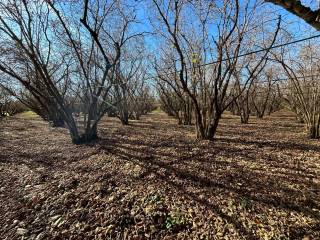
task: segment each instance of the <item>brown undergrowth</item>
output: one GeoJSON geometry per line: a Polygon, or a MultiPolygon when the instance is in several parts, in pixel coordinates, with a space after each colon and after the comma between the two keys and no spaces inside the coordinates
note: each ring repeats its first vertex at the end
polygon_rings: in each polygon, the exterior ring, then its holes
{"type": "Polygon", "coordinates": [[[168,117],[164,113],[154,112],[127,126],[122,126],[116,119],[106,118],[99,127],[101,139],[90,145],[72,145],[66,129],[53,129],[37,117],[21,115],[0,121],[0,239],[220,239],[320,239],[320,142],[308,139],[301,124],[297,123],[290,113],[280,112],[261,120],[252,118],[249,125],[241,125],[238,118],[230,115],[224,116],[215,142],[201,141],[194,140],[193,126],[177,126],[176,121],[168,117]]]}

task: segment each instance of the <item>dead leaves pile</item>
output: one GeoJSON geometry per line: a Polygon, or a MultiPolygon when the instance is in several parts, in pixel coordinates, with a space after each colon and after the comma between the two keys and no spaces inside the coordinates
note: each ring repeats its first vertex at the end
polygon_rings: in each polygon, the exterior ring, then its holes
{"type": "Polygon", "coordinates": [[[103,139],[91,146],[74,146],[69,141],[68,133],[62,129],[52,129],[38,119],[15,118],[1,123],[4,134],[0,147],[0,235],[6,239],[191,239],[320,239],[320,200],[319,196],[320,180],[320,143],[304,139],[295,123],[289,116],[285,125],[276,117],[240,127],[237,119],[230,117],[221,124],[218,140],[214,143],[205,141],[199,142],[192,139],[193,127],[182,126],[178,128],[174,120],[168,118],[161,113],[147,115],[143,120],[133,122],[132,126],[122,127],[115,119],[107,119],[101,126],[103,139]],[[278,127],[279,133],[270,134],[270,130],[278,127]]]}

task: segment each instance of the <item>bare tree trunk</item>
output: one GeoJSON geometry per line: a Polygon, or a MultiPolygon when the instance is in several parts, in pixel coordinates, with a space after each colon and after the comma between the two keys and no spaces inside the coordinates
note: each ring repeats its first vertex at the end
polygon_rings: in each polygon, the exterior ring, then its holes
{"type": "Polygon", "coordinates": [[[49,120],[51,126],[54,127],[65,127],[65,123],[62,117],[58,115],[54,115],[56,116],[52,116],[49,120]]]}
{"type": "Polygon", "coordinates": [[[212,140],[210,141],[214,140],[214,138],[216,134],[220,119],[221,119],[221,114],[217,114],[217,116],[215,116],[213,120],[209,126],[206,133],[206,139],[208,140],[212,140]]]}
{"type": "Polygon", "coordinates": [[[200,111],[201,110],[196,109],[195,112],[196,121],[195,125],[196,131],[196,138],[201,140],[206,139],[205,136],[205,128],[203,124],[202,115],[200,111]]]}
{"type": "Polygon", "coordinates": [[[320,138],[320,115],[319,115],[313,120],[312,120],[308,128],[309,128],[309,137],[313,139],[317,139],[320,138]]]}
{"type": "Polygon", "coordinates": [[[120,115],[120,120],[123,126],[124,125],[129,125],[129,114],[127,110],[126,109],[122,109],[124,110],[121,110],[120,115]]]}

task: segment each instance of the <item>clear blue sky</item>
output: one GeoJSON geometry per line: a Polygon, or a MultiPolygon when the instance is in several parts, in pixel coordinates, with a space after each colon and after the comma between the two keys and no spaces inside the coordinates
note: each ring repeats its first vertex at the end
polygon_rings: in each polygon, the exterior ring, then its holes
{"type": "MultiPolygon", "coordinates": [[[[282,25],[284,29],[291,33],[294,37],[294,39],[298,39],[306,37],[317,34],[316,30],[308,25],[304,21],[283,9],[270,3],[264,3],[259,9],[268,13],[265,18],[266,19],[261,19],[261,22],[266,22],[270,25],[275,25],[277,21],[275,18],[280,14],[282,18],[282,25]]],[[[137,17],[140,21],[139,30],[144,31],[152,31],[149,21],[149,11],[147,6],[143,2],[135,0],[130,0],[131,4],[137,6],[137,17]]],[[[146,43],[151,47],[156,48],[154,41],[154,36],[150,35],[150,36],[146,37],[146,43]]],[[[317,7],[317,1],[301,1],[306,3],[313,8],[317,7]]]]}

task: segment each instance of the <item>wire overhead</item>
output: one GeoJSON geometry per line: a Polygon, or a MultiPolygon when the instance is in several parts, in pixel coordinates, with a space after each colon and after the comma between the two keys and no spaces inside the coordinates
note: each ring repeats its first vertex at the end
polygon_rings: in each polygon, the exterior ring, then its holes
{"type": "MultiPolygon", "coordinates": [[[[203,64],[200,64],[199,67],[209,66],[210,65],[222,62],[239,58],[244,57],[249,55],[258,53],[266,51],[272,49],[274,49],[290,45],[302,42],[320,37],[320,34],[318,34],[312,36],[294,40],[289,42],[272,46],[273,47],[264,48],[257,50],[248,52],[227,58],[203,64]]],[[[283,79],[273,80],[276,81],[283,81],[291,79],[289,78],[285,78],[287,79],[283,79]]],[[[147,79],[153,79],[158,78],[155,76],[153,76],[149,78],[147,79]]],[[[310,75],[312,76],[305,76],[308,77],[315,77],[315,75],[310,75]]],[[[174,73],[179,71],[174,71],[176,72],[171,72],[174,73]]],[[[297,77],[300,78],[304,78],[302,77],[297,77]]]]}
{"type": "Polygon", "coordinates": [[[300,39],[295,40],[290,42],[285,43],[272,46],[273,47],[264,48],[257,50],[237,55],[239,56],[228,57],[230,58],[225,58],[220,60],[214,61],[200,65],[198,66],[206,66],[221,62],[228,61],[226,60],[231,60],[239,58],[253,54],[254,54],[266,51],[270,49],[274,49],[290,45],[305,41],[313,39],[318,38],[320,37],[320,34],[318,34],[312,36],[300,39]]]}

